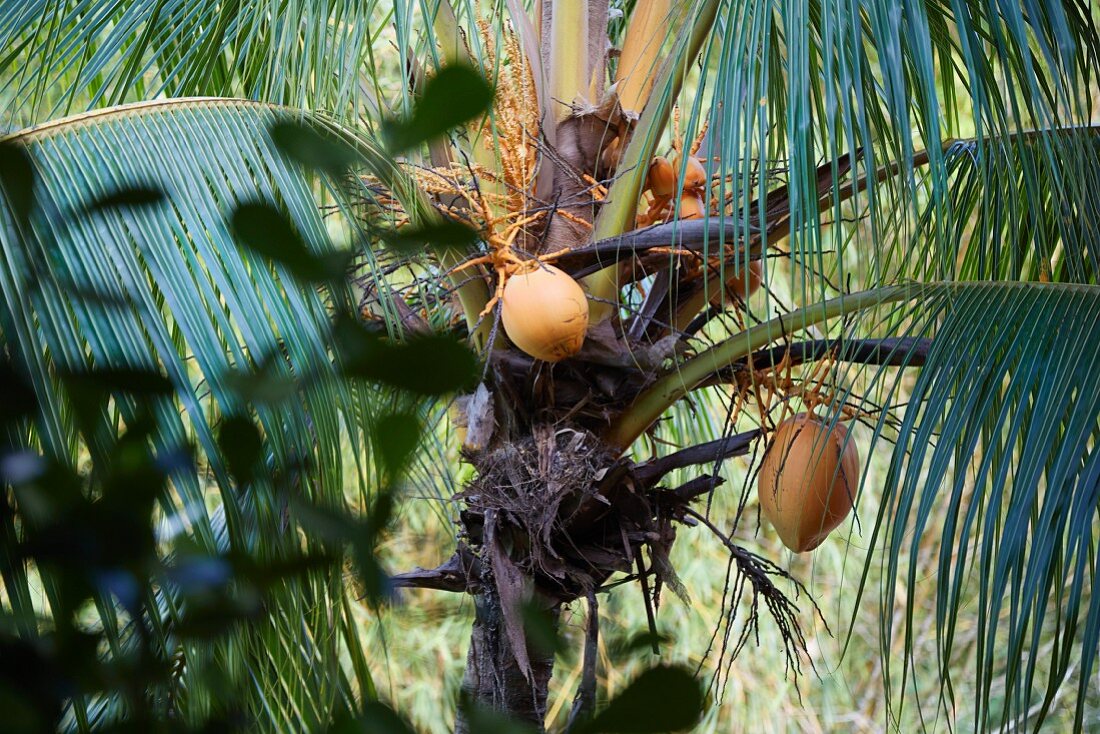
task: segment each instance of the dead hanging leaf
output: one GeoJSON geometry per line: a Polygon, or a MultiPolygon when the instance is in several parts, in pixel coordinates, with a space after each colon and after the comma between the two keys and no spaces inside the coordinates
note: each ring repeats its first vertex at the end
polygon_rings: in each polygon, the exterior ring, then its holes
{"type": "Polygon", "coordinates": [[[499,600],[506,633],[516,661],[526,680],[531,682],[533,673],[526,645],[526,638],[522,610],[527,596],[522,572],[512,561],[496,534],[496,521],[497,515],[495,510],[487,510],[485,514],[485,546],[489,549],[490,563],[499,600]]]}
{"type": "Polygon", "coordinates": [[[482,382],[472,395],[468,396],[465,405],[465,417],[467,432],[464,447],[471,451],[480,451],[487,448],[494,432],[495,426],[495,418],[492,394],[482,382]]]}
{"type": "Polygon", "coordinates": [[[585,337],[585,342],[579,355],[580,359],[604,365],[622,367],[635,367],[635,357],[616,333],[611,321],[602,321],[591,323],[585,337]]]}
{"type": "Polygon", "coordinates": [[[658,579],[670,588],[681,601],[689,608],[692,604],[690,596],[686,587],[676,572],[668,556],[668,549],[658,544],[650,546],[651,550],[650,554],[652,563],[657,573],[658,579]]]}

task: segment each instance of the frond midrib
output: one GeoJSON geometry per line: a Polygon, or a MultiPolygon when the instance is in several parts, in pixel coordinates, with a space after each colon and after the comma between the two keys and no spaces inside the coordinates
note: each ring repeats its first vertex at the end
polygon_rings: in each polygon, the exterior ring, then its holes
{"type": "Polygon", "coordinates": [[[288,112],[297,112],[292,108],[273,103],[230,97],[181,97],[131,103],[83,112],[36,125],[0,137],[0,142],[22,141],[26,142],[45,139],[55,135],[108,119],[116,117],[131,118],[171,108],[195,108],[200,107],[221,108],[236,107],[288,112]]]}

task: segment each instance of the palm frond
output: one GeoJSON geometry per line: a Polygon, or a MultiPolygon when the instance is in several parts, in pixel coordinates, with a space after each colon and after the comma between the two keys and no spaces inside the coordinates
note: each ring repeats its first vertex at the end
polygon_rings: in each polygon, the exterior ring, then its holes
{"type": "MultiPolygon", "coordinates": [[[[770,2],[723,3],[703,55],[704,74],[687,119],[685,139],[690,140],[706,121],[710,126],[701,149],[722,179],[712,192],[750,241],[754,213],[768,192],[783,187],[790,201],[790,256],[795,264],[792,286],[801,303],[835,294],[829,283],[845,283],[850,276],[867,288],[891,280],[889,266],[908,252],[920,211],[929,206],[934,214],[920,234],[933,236],[936,247],[950,250],[950,222],[957,221],[954,170],[960,151],[940,152],[951,138],[976,137],[969,150],[988,180],[997,161],[1016,159],[1024,174],[1017,189],[1020,215],[1054,186],[1070,208],[1084,199],[1078,184],[1092,175],[1078,137],[1049,135],[1038,141],[1015,133],[1089,123],[1100,40],[1094,15],[1083,4],[1054,2],[1030,4],[1026,15],[1019,7],[973,1],[946,3],[784,3],[778,10],[770,2]],[[846,207],[841,196],[847,178],[846,155],[855,178],[871,177],[881,165],[898,163],[897,176],[873,182],[846,207]],[[859,237],[850,237],[850,227],[826,227],[855,217],[867,224],[859,237]],[[823,162],[832,208],[818,211],[823,162]],[[930,151],[926,172],[917,171],[910,162],[921,148],[930,151]]],[[[693,12],[705,13],[701,2],[693,12]]]]}
{"type": "MultiPolygon", "coordinates": [[[[886,576],[880,589],[884,668],[894,707],[904,707],[916,670],[912,645],[921,621],[900,595],[931,574],[938,579],[936,620],[940,681],[922,681],[922,686],[939,685],[941,711],[920,713],[953,717],[964,707],[979,727],[1012,730],[1040,725],[1071,676],[1078,682],[1076,717],[1083,717],[1090,674],[1095,669],[1100,621],[1093,584],[1097,569],[1092,547],[1100,498],[1100,402],[1092,378],[1100,352],[1100,287],[1080,284],[963,282],[901,286],[853,294],[767,321],[684,363],[640,396],[635,413],[658,395],[665,406],[712,374],[764,344],[776,342],[779,355],[789,337],[812,326],[831,340],[840,365],[828,379],[829,409],[852,406],[874,417],[871,454],[886,451],[893,457],[873,524],[865,516],[855,525],[880,553],[886,576]],[[911,364],[915,354],[902,342],[891,342],[897,355],[875,366],[848,359],[861,336],[885,337],[902,335],[931,346],[920,354],[921,371],[912,387],[900,379],[897,368],[911,364]],[[961,655],[973,655],[980,701],[952,701],[953,673],[961,655]],[[977,641],[972,649],[957,640],[968,616],[977,616],[977,641]],[[941,529],[930,524],[946,504],[948,521],[941,529]],[[904,646],[900,661],[890,658],[895,639],[904,646]],[[1058,652],[1048,661],[1039,653],[1046,645],[1058,652]],[[938,551],[934,557],[921,550],[930,544],[938,551]]],[[[869,554],[858,595],[868,592],[864,585],[878,557],[869,554]]],[[[609,436],[623,446],[634,437],[609,436]]],[[[674,421],[684,419],[683,410],[673,411],[674,421]]]]}
{"type": "Polygon", "coordinates": [[[5,0],[0,5],[0,93],[9,107],[7,125],[28,125],[73,111],[165,96],[236,96],[332,113],[348,120],[361,113],[376,119],[379,103],[375,77],[381,70],[372,49],[390,14],[374,0],[220,2],[216,0],[158,0],[149,3],[124,0],[5,0]]]}
{"type": "Polygon", "coordinates": [[[1100,126],[1091,126],[1027,132],[1012,136],[1007,145],[989,137],[981,147],[974,141],[960,141],[947,147],[945,156],[951,205],[948,212],[929,206],[922,214],[906,252],[897,254],[903,273],[922,279],[1054,281],[1069,283],[1097,283],[1100,254],[1100,178],[1100,126]],[[944,237],[936,237],[937,227],[944,232],[944,237]]]}
{"type": "MultiPolygon", "coordinates": [[[[239,203],[262,198],[283,210],[309,245],[322,251],[331,248],[313,184],[270,140],[269,126],[301,116],[273,106],[226,100],[180,100],[107,110],[25,131],[8,139],[23,146],[33,163],[37,209],[25,228],[6,208],[0,231],[0,323],[9,350],[31,378],[40,403],[40,442],[53,454],[77,459],[81,448],[58,374],[93,369],[151,369],[168,375],[179,397],[157,405],[162,452],[194,444],[201,455],[201,474],[188,467],[173,475],[174,496],[160,507],[167,527],[182,528],[205,552],[247,551],[261,563],[274,562],[299,549],[300,539],[285,524],[285,501],[274,486],[236,487],[218,447],[214,429],[225,415],[252,413],[241,384],[284,391],[282,398],[255,401],[255,417],[263,432],[273,475],[293,482],[295,492],[319,504],[343,506],[347,465],[340,448],[349,439],[357,455],[365,444],[359,408],[369,401],[362,388],[319,378],[333,369],[328,342],[330,307],[320,292],[300,284],[284,269],[237,247],[227,219],[239,203]],[[104,206],[97,203],[134,188],[164,191],[163,201],[104,206]],[[293,378],[301,387],[279,388],[293,378]]],[[[339,569],[284,582],[272,590],[275,614],[214,644],[184,640],[174,643],[188,664],[179,685],[188,692],[186,716],[197,716],[215,703],[199,684],[203,670],[215,667],[255,691],[256,706],[270,706],[270,726],[284,730],[327,721],[332,710],[371,685],[331,662],[354,652],[353,671],[364,673],[361,648],[344,644],[356,632],[343,598],[346,591],[339,569]]],[[[136,406],[120,395],[113,409],[124,423],[132,418],[136,406]]],[[[157,603],[171,620],[179,613],[169,593],[157,603]]],[[[105,628],[116,629],[110,603],[99,604],[105,628]]],[[[111,706],[91,707],[91,715],[109,716],[111,706]]]]}
{"type": "MultiPolygon", "coordinates": [[[[1078,665],[1077,722],[1079,727],[1095,663],[1100,625],[1100,598],[1094,587],[1097,569],[1094,551],[1097,509],[1100,504],[1100,395],[1095,388],[1095,366],[1100,358],[1100,288],[1094,286],[991,283],[952,287],[933,294],[910,313],[917,323],[913,330],[931,334],[933,344],[909,397],[911,405],[897,429],[896,444],[871,539],[881,541],[886,575],[881,592],[885,641],[902,634],[906,647],[897,691],[904,691],[913,666],[911,642],[915,623],[913,609],[908,607],[896,631],[894,610],[900,591],[932,571],[937,579],[936,635],[939,643],[942,705],[949,716],[960,706],[973,711],[976,727],[1015,730],[1039,727],[1073,666],[1078,665]],[[957,632],[962,615],[977,615],[977,701],[952,701],[952,668],[958,654],[957,632]],[[943,528],[929,525],[935,506],[947,503],[950,508],[943,528]],[[917,551],[926,536],[935,537],[936,559],[917,551]],[[1045,661],[1038,653],[1042,642],[1053,643],[1054,654],[1045,661]],[[995,680],[1004,681],[1004,696],[990,694],[995,680]],[[907,568],[898,559],[910,551],[907,568]]],[[[875,429],[875,441],[890,433],[884,414],[875,429]]],[[[884,660],[888,682],[897,669],[884,660]]]]}

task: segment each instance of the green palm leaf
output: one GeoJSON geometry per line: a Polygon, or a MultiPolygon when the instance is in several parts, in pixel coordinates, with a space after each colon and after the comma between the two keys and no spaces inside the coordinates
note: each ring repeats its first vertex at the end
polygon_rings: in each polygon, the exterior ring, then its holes
{"type": "Polygon", "coordinates": [[[222,2],[218,0],[2,0],[0,12],[0,94],[10,106],[7,124],[25,125],[81,109],[113,105],[160,96],[240,96],[307,109],[322,109],[349,119],[362,112],[373,116],[379,111],[371,74],[361,80],[358,71],[376,60],[371,51],[380,29],[389,21],[389,9],[372,0],[275,0],[222,2]]]}
{"type": "MultiPolygon", "coordinates": [[[[970,1],[902,3],[861,2],[833,3],[806,0],[775,7],[769,2],[722,3],[702,56],[704,74],[686,120],[686,141],[709,122],[702,152],[713,157],[709,168],[726,176],[712,196],[733,203],[735,229],[747,241],[759,222],[755,212],[768,192],[783,186],[790,200],[790,218],[779,234],[767,229],[766,244],[790,232],[794,294],[803,303],[835,293],[828,283],[845,283],[849,276],[868,287],[891,281],[899,261],[911,262],[916,213],[928,210],[920,252],[952,250],[952,226],[976,209],[960,202],[958,168],[963,154],[972,157],[983,185],[973,187],[972,196],[983,196],[986,185],[1006,184],[1008,175],[1018,176],[1016,202],[996,224],[1016,221],[1038,237],[1056,223],[1028,222],[1027,207],[1052,192],[1072,207],[1092,196],[1083,189],[1095,174],[1093,153],[1082,150],[1081,137],[1017,135],[1024,130],[1070,127],[1088,122],[1095,85],[1092,73],[1100,48],[1095,15],[1081,3],[1030,3],[1025,14],[1018,4],[970,1]],[[852,156],[852,179],[867,179],[867,187],[850,199],[844,193],[849,177],[844,157],[852,156]],[[859,218],[866,223],[864,235],[855,240],[847,227],[825,228],[825,223],[859,218]],[[883,165],[897,165],[897,175],[876,181],[875,171],[883,165]],[[953,138],[976,138],[964,151],[945,147],[953,138]],[[912,162],[920,149],[929,151],[927,165],[920,169],[912,162]]],[[[710,2],[693,5],[696,17],[715,12],[710,2]]],[[[649,160],[657,139],[628,164],[649,160]]],[[[1054,245],[1047,236],[1034,246],[1048,250],[1054,245]]],[[[985,213],[995,215],[990,199],[985,213]]]]}
{"type": "MultiPolygon", "coordinates": [[[[848,403],[876,415],[869,456],[884,453],[892,458],[882,487],[861,487],[860,495],[882,496],[877,505],[859,502],[852,532],[873,549],[858,581],[857,611],[875,564],[884,568],[879,597],[884,675],[897,723],[921,663],[913,655],[923,620],[904,597],[930,575],[936,579],[935,629],[940,679],[920,683],[940,690],[940,710],[919,712],[925,723],[966,713],[978,731],[1038,729],[1068,683],[1076,683],[1076,721],[1082,726],[1100,640],[1100,600],[1094,590],[1098,569],[1094,548],[1100,493],[1100,395],[1095,387],[1096,364],[1100,363],[1100,287],[1094,285],[995,282],[895,286],[850,296],[763,324],[691,359],[654,386],[650,395],[685,392],[702,377],[776,338],[775,330],[794,336],[813,324],[836,342],[838,360],[846,362],[848,338],[907,336],[930,340],[914,385],[905,386],[896,368],[913,358],[899,342],[895,366],[852,365],[842,369],[832,384],[836,403],[848,403]],[[974,656],[976,700],[954,700],[954,672],[962,656],[974,656]],[[976,620],[976,641],[968,641],[969,620],[976,620]],[[903,646],[897,661],[890,652],[896,639],[903,646]]],[[[686,420],[685,410],[673,410],[673,422],[686,420]]],[[[718,401],[711,410],[720,415],[724,408],[718,401]]]]}
{"type": "MultiPolygon", "coordinates": [[[[1076,719],[1080,725],[1100,633],[1100,598],[1093,593],[1097,569],[1093,547],[1100,490],[1100,395],[1095,388],[1095,366],[1100,358],[1100,288],[1093,286],[988,283],[935,290],[910,312],[920,324],[912,330],[933,335],[933,345],[909,398],[911,405],[897,431],[897,442],[871,537],[883,540],[884,577],[882,619],[887,640],[895,633],[893,611],[899,588],[912,588],[932,560],[918,551],[927,535],[935,539],[938,592],[936,627],[946,714],[961,706],[973,712],[976,727],[1014,729],[1040,726],[1073,664],[1080,664],[1076,719]],[[977,613],[977,701],[950,701],[952,663],[960,617],[977,613]],[[943,528],[929,525],[935,508],[946,503],[949,507],[943,528]],[[990,696],[995,676],[1004,676],[1005,697],[990,696]],[[1040,643],[1054,644],[1051,660],[1039,660],[1040,643]],[[899,559],[909,552],[907,568],[899,559]]],[[[912,666],[913,609],[907,607],[900,631],[906,642],[900,691],[912,666]]],[[[882,435],[885,421],[879,421],[875,439],[882,435]]]]}
{"type": "Polygon", "coordinates": [[[1007,145],[989,138],[980,147],[976,141],[960,141],[948,146],[945,157],[952,206],[946,215],[928,208],[921,216],[906,253],[897,253],[903,271],[921,279],[996,280],[1051,280],[1056,282],[1097,283],[1097,265],[1100,261],[1100,195],[1100,127],[1093,125],[1049,131],[1035,131],[1012,136],[1007,145]],[[937,238],[936,228],[941,228],[945,236],[937,238]]]}
{"type": "MultiPolygon", "coordinates": [[[[298,549],[300,540],[285,525],[285,503],[270,485],[242,492],[231,479],[213,431],[225,415],[251,413],[239,390],[243,381],[284,395],[254,401],[275,476],[308,466],[294,475],[294,491],[321,505],[343,506],[346,461],[340,449],[349,440],[356,457],[364,441],[357,408],[367,402],[359,387],[311,377],[330,373],[333,361],[327,342],[330,309],[318,291],[300,285],[285,269],[238,248],[227,221],[237,204],[261,198],[278,204],[310,245],[321,251],[330,247],[312,183],[270,142],[269,126],[300,117],[275,107],[235,100],[175,101],[110,110],[33,129],[8,139],[24,146],[34,166],[38,207],[26,227],[6,213],[0,231],[0,324],[10,349],[31,377],[41,405],[42,444],[57,455],[77,458],[81,447],[57,374],[107,368],[152,369],[167,374],[179,398],[158,404],[161,450],[196,444],[206,472],[184,469],[174,475],[174,497],[160,508],[166,524],[183,528],[205,552],[247,552],[260,563],[279,561],[298,549]],[[97,208],[96,203],[135,187],[163,190],[164,200],[97,208]],[[302,381],[300,388],[282,388],[291,377],[302,381]]],[[[326,721],[359,690],[371,690],[360,647],[343,642],[355,633],[339,569],[279,582],[271,591],[274,614],[214,645],[184,641],[175,644],[188,664],[178,685],[184,691],[184,716],[197,720],[217,703],[198,683],[211,666],[237,684],[254,688],[256,706],[270,709],[263,719],[279,731],[326,721]],[[354,685],[338,661],[350,654],[359,679],[354,685]]],[[[174,600],[166,593],[157,603],[169,620],[178,618],[174,600]]],[[[122,421],[131,420],[135,406],[120,398],[116,408],[122,421]]],[[[106,629],[117,628],[110,604],[99,604],[106,629]]],[[[13,604],[30,600],[25,578],[13,604]]],[[[93,715],[110,713],[110,706],[90,709],[93,715]]],[[[115,645],[125,645],[125,629],[115,645]]]]}
{"type": "MultiPolygon", "coordinates": [[[[773,239],[774,230],[757,216],[767,193],[783,188],[791,203],[779,234],[790,232],[791,282],[779,284],[749,316],[775,319],[787,334],[805,325],[805,311],[789,312],[778,295],[808,307],[849,288],[871,290],[903,280],[1041,280],[1088,284],[1082,287],[1000,284],[911,291],[916,299],[901,307],[878,308],[876,316],[823,327],[828,336],[935,336],[901,426],[884,504],[873,528],[891,576],[883,589],[884,657],[896,633],[911,641],[914,611],[908,607],[905,630],[892,630],[895,577],[914,583],[920,557],[899,568],[904,551],[915,550],[934,508],[949,502],[959,521],[944,531],[943,552],[933,565],[941,580],[937,619],[947,713],[973,707],[971,701],[951,701],[950,666],[957,662],[956,624],[976,595],[981,605],[977,728],[1040,724],[1072,665],[1080,661],[1077,717],[1082,718],[1087,674],[1094,669],[1098,629],[1091,591],[1096,565],[1089,553],[1096,511],[1096,469],[1100,410],[1087,383],[1087,366],[1096,364],[1096,176],[1100,166],[1094,129],[1071,129],[1089,121],[1099,38],[1094,10],[1074,3],[988,3],[959,1],[950,3],[785,3],[781,9],[762,2],[723,4],[715,23],[715,42],[704,47],[705,93],[696,95],[687,130],[711,124],[704,149],[724,178],[714,195],[734,202],[734,223],[727,236],[751,243],[758,225],[773,239]],[[1046,665],[1035,655],[1053,637],[1057,656],[1046,665]],[[969,596],[961,592],[968,572],[980,580],[969,596]],[[823,225],[857,218],[864,222],[858,229],[823,225]],[[1003,700],[992,692],[1000,674],[1009,690],[1003,700]],[[879,180],[876,169],[897,163],[897,174],[879,180]],[[851,180],[867,182],[851,199],[845,194],[851,180]],[[923,169],[912,162],[923,147],[930,151],[923,169]],[[952,138],[974,135],[974,141],[951,146],[952,138]]],[[[901,404],[896,369],[862,367],[837,378],[843,396],[859,378],[875,404],[901,404]]],[[[697,356],[653,387],[679,393],[703,364],[697,356]]],[[[703,355],[740,353],[746,331],[703,355]]],[[[908,644],[897,694],[909,691],[912,649],[908,644]]],[[[884,418],[875,431],[878,451],[896,435],[884,418]]],[[[708,335],[718,341],[730,333],[717,328],[708,335]]]]}

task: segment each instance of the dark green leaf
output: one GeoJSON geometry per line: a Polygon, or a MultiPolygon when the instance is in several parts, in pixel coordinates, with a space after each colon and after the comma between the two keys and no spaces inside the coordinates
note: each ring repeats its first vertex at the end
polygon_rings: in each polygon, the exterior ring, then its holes
{"type": "Polygon", "coordinates": [[[54,730],[61,717],[64,699],[72,693],[70,689],[71,683],[65,674],[46,652],[44,642],[35,643],[15,638],[10,638],[5,634],[0,639],[0,705],[4,714],[4,730],[16,734],[30,734],[54,730]]]}
{"type": "Polygon", "coordinates": [[[349,263],[349,256],[345,253],[313,253],[306,245],[290,220],[276,208],[268,204],[255,202],[241,205],[232,215],[233,230],[240,243],[267,259],[283,266],[293,275],[300,280],[311,283],[337,279],[343,276],[349,263]]]}
{"type": "Polygon", "coordinates": [[[119,293],[112,293],[104,290],[82,286],[71,282],[64,282],[62,286],[74,299],[78,299],[86,304],[94,304],[113,309],[126,309],[131,308],[133,304],[129,296],[119,293]]]}
{"type": "Polygon", "coordinates": [[[572,647],[568,645],[561,639],[554,618],[542,606],[532,603],[526,603],[521,606],[521,612],[527,640],[533,651],[540,655],[555,655],[560,654],[567,655],[572,651],[572,647]]]}
{"type": "Polygon", "coordinates": [[[465,252],[480,239],[478,233],[468,226],[454,220],[444,220],[414,227],[408,226],[396,231],[382,233],[381,237],[389,247],[403,254],[412,254],[426,247],[438,250],[450,250],[465,252]]]}
{"type": "Polygon", "coordinates": [[[230,372],[223,376],[224,383],[239,397],[254,404],[274,405],[281,403],[289,399],[296,394],[299,388],[298,381],[291,376],[277,373],[268,369],[262,368],[254,372],[230,372]]]}
{"type": "Polygon", "coordinates": [[[324,172],[335,177],[348,171],[361,157],[350,145],[334,136],[324,134],[315,126],[293,121],[283,120],[272,125],[270,132],[275,145],[285,154],[308,168],[324,172]]]}
{"type": "Polygon", "coordinates": [[[0,186],[5,194],[13,213],[17,220],[25,223],[28,219],[34,202],[34,170],[29,156],[24,147],[15,143],[0,141],[0,186]]]}
{"type": "Polygon", "coordinates": [[[339,565],[342,557],[334,553],[313,552],[307,555],[297,555],[281,560],[258,562],[244,554],[230,556],[236,576],[247,579],[261,589],[267,589],[289,578],[299,577],[306,580],[310,573],[322,569],[330,569],[339,565]]]}
{"type": "Polygon", "coordinates": [[[21,373],[17,370],[11,362],[5,358],[0,360],[0,385],[3,385],[4,397],[0,402],[0,426],[30,416],[36,408],[37,402],[32,388],[21,373]]]}
{"type": "Polygon", "coordinates": [[[655,647],[659,647],[672,641],[671,637],[667,635],[646,630],[627,637],[608,641],[608,649],[612,657],[629,657],[641,653],[649,655],[655,647]]]}
{"type": "Polygon", "coordinates": [[[379,701],[368,701],[363,706],[363,713],[360,720],[363,725],[363,734],[415,734],[413,729],[406,720],[389,707],[379,701]]]}
{"type": "Polygon", "coordinates": [[[402,121],[387,121],[383,126],[383,134],[389,149],[395,153],[404,151],[441,136],[452,129],[487,112],[493,100],[493,91],[482,75],[468,66],[454,65],[442,69],[427,82],[410,118],[402,121]]]}
{"type": "Polygon", "coordinates": [[[414,415],[406,413],[398,413],[386,416],[379,420],[375,428],[375,442],[384,467],[391,477],[395,477],[403,471],[420,441],[421,427],[419,419],[414,415]]]}
{"type": "Polygon", "coordinates": [[[103,393],[122,393],[149,396],[162,396],[171,395],[174,391],[174,386],[168,378],[158,372],[149,369],[131,368],[103,368],[85,372],[71,372],[64,374],[63,378],[72,386],[103,393]]]}
{"type": "Polygon", "coordinates": [[[120,189],[108,195],[98,198],[86,207],[87,212],[97,212],[116,209],[150,206],[162,202],[165,197],[163,192],[155,187],[137,185],[120,189]]]}
{"type": "Polygon", "coordinates": [[[351,541],[361,533],[362,526],[359,521],[347,514],[328,508],[319,507],[304,501],[292,500],[291,505],[293,512],[306,531],[335,546],[341,546],[351,541]]]}
{"type": "Polygon", "coordinates": [[[227,634],[238,623],[260,619],[263,615],[263,599],[255,589],[246,584],[238,584],[238,588],[231,593],[214,595],[200,601],[192,600],[185,615],[176,628],[176,633],[184,638],[209,640],[227,634]]]}
{"type": "Polygon", "coordinates": [[[465,696],[459,702],[459,707],[466,719],[469,731],[481,734],[535,734],[536,729],[530,725],[513,719],[499,712],[481,705],[465,696]]]}
{"type": "Polygon", "coordinates": [[[358,322],[344,319],[336,324],[334,337],[343,357],[343,365],[347,375],[380,382],[418,394],[436,396],[472,388],[476,383],[478,375],[478,358],[472,350],[456,338],[442,335],[417,336],[404,343],[391,343],[368,331],[358,322]]]}
{"type": "Polygon", "coordinates": [[[679,667],[659,666],[644,672],[608,704],[584,729],[589,733],[656,734],[689,730],[697,724],[703,709],[704,697],[700,685],[689,671],[679,667]]]}
{"type": "MultiPolygon", "coordinates": [[[[104,407],[112,396],[121,394],[147,398],[166,397],[173,394],[174,388],[170,380],[152,369],[123,368],[103,368],[81,372],[62,372],[62,378],[68,389],[68,395],[73,412],[83,433],[90,439],[99,431],[107,428],[104,422],[104,407]]],[[[129,429],[132,434],[137,426],[131,422],[129,429]]]]}
{"type": "Polygon", "coordinates": [[[382,603],[389,595],[391,590],[389,578],[375,556],[374,550],[380,534],[388,524],[392,513],[392,496],[383,492],[376,500],[370,514],[366,520],[359,519],[348,513],[295,500],[291,504],[293,512],[307,533],[324,542],[335,550],[350,547],[359,577],[368,598],[372,604],[382,603]]]}
{"type": "Polygon", "coordinates": [[[224,456],[229,470],[241,485],[252,481],[258,463],[262,455],[262,441],[259,431],[253,422],[245,416],[236,415],[228,417],[223,421],[218,436],[219,445],[224,456]]]}
{"type": "Polygon", "coordinates": [[[388,706],[378,701],[368,701],[364,703],[362,712],[358,717],[344,716],[338,719],[329,730],[329,734],[415,734],[415,730],[408,724],[406,720],[388,706]]]}

